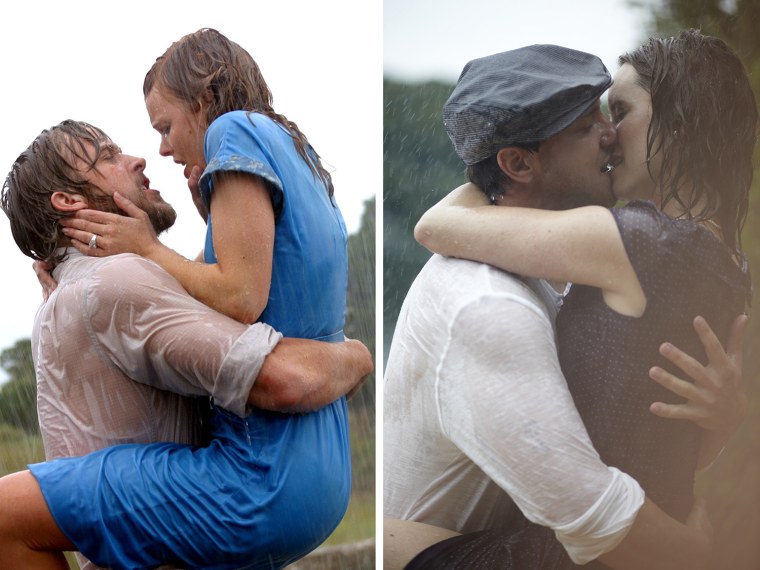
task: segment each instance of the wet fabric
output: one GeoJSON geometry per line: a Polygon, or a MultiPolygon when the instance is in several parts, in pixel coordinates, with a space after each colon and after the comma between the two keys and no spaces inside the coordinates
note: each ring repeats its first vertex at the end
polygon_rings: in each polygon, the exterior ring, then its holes
{"type": "MultiPolygon", "coordinates": [[[[242,419],[215,408],[211,419],[213,443],[207,448],[166,445],[114,447],[80,460],[61,460],[61,467],[32,466],[56,520],[81,551],[97,563],[114,568],[147,568],[167,561],[189,568],[282,568],[321,544],[344,517],[350,494],[350,462],[347,413],[344,397],[315,413],[290,415],[255,411],[242,419]],[[78,500],[103,506],[80,518],[81,505],[78,500]]],[[[258,141],[278,150],[260,153],[281,176],[282,212],[277,220],[272,285],[263,320],[295,337],[342,340],[347,278],[346,230],[340,214],[321,183],[301,169],[291,138],[275,125],[257,117],[257,125],[266,125],[270,139],[258,141]]],[[[216,160],[218,147],[245,148],[253,153],[258,144],[238,140],[254,130],[244,113],[231,113],[209,127],[206,149],[209,166],[215,172],[237,168],[239,156],[216,160]]],[[[206,251],[207,261],[215,262],[212,249],[206,251]]],[[[213,190],[213,180],[207,179],[206,191],[213,190]]]]}
{"type": "MultiPolygon", "coordinates": [[[[566,564],[568,560],[567,555],[562,548],[540,549],[524,547],[535,540],[541,541],[547,539],[552,535],[550,529],[529,523],[524,517],[517,517],[508,527],[501,529],[492,529],[450,538],[433,545],[419,554],[405,566],[405,570],[490,569],[541,570],[555,568],[559,564],[566,564]]],[[[593,564],[582,567],[593,568],[593,564]]]]}
{"type": "MultiPolygon", "coordinates": [[[[347,267],[346,228],[340,211],[322,183],[297,153],[293,140],[281,125],[261,114],[236,111],[220,116],[207,130],[204,148],[208,165],[200,180],[201,193],[209,205],[214,198],[214,174],[227,171],[246,172],[268,181],[273,189],[272,200],[276,213],[273,261],[269,300],[259,319],[287,336],[333,341],[343,340],[343,332],[348,271],[347,267]]],[[[318,503],[307,508],[298,495],[293,495],[290,507],[296,516],[310,519],[313,531],[307,548],[293,543],[293,558],[303,556],[326,539],[341,519],[349,501],[351,479],[347,413],[345,397],[311,414],[287,417],[282,421],[265,423],[271,434],[289,454],[310,456],[315,439],[328,451],[320,461],[327,463],[312,466],[334,483],[333,492],[327,493],[314,486],[312,499],[318,503]],[[341,513],[336,517],[325,516],[327,512],[341,513]]],[[[208,263],[216,263],[213,243],[213,226],[224,223],[209,216],[204,256],[208,263]]],[[[291,517],[274,517],[269,522],[274,532],[287,536],[292,533],[291,517]]],[[[303,484],[307,489],[313,486],[306,477],[303,484]]],[[[288,483],[274,480],[275,487],[288,483]]]]}
{"type": "MultiPolygon", "coordinates": [[[[214,394],[218,403],[245,416],[248,393],[266,357],[281,337],[267,325],[246,326],[216,312],[189,296],[174,278],[152,262],[131,254],[102,258],[88,257],[69,247],[66,260],[53,270],[59,287],[37,312],[32,338],[32,351],[37,381],[37,407],[46,459],[77,456],[117,444],[167,442],[200,443],[202,407],[208,408],[208,394],[214,394]]],[[[96,566],[77,555],[82,569],[91,570],[96,566]]],[[[59,492],[65,500],[71,491],[64,485],[59,492]]],[[[83,497],[89,498],[92,491],[82,489],[83,497]]],[[[51,506],[55,504],[54,492],[50,490],[51,506]]]]}
{"type": "Polygon", "coordinates": [[[265,324],[247,326],[222,315],[190,297],[178,282],[156,264],[131,253],[104,258],[87,257],[70,247],[67,259],[53,271],[59,286],[36,315],[32,338],[32,352],[37,380],[37,407],[47,459],[79,455],[114,444],[162,441],[197,443],[199,414],[196,404],[185,396],[206,396],[213,394],[218,405],[243,416],[247,414],[247,397],[266,357],[282,336],[265,324]]]}
{"type": "Polygon", "coordinates": [[[726,247],[705,227],[686,220],[674,220],[658,211],[651,202],[638,201],[613,212],[627,252],[647,299],[646,313],[638,320],[623,316],[606,307],[597,288],[575,286],[558,318],[559,356],[578,409],[603,460],[622,469],[638,480],[655,503],[674,518],[685,522],[693,501],[693,482],[702,430],[692,422],[668,421],[648,412],[653,401],[676,403],[682,400],[649,378],[648,371],[655,364],[681,377],[683,373],[658,353],[659,347],[666,340],[705,363],[707,359],[692,323],[697,314],[703,316],[725,344],[733,319],[746,310],[750,292],[750,276],[735,264],[726,247]]]}
{"type": "Polygon", "coordinates": [[[297,557],[293,554],[310,550],[325,531],[326,520],[335,525],[343,516],[346,503],[324,497],[343,497],[349,482],[334,471],[345,462],[340,448],[328,437],[342,419],[339,408],[326,414],[295,416],[273,413],[255,413],[244,420],[216,409],[211,428],[212,444],[202,448],[169,444],[116,446],[76,459],[65,459],[29,466],[37,479],[46,483],[41,487],[57,524],[87,557],[103,567],[118,569],[148,569],[167,562],[182,568],[231,569],[245,568],[258,569],[280,568],[297,557]],[[299,441],[304,445],[296,451],[289,447],[290,431],[300,431],[299,441]]]}
{"type": "MultiPolygon", "coordinates": [[[[648,378],[648,370],[655,364],[681,376],[657,351],[666,340],[706,363],[706,356],[692,325],[693,317],[702,314],[725,343],[732,321],[744,310],[750,294],[749,274],[737,266],[725,246],[705,228],[688,220],[675,220],[660,212],[649,202],[637,201],[613,212],[625,247],[648,301],[642,318],[627,317],[614,312],[605,303],[599,289],[574,284],[557,319],[560,362],[577,407],[602,460],[634,476],[652,500],[671,516],[684,522],[692,506],[694,473],[697,461],[701,430],[693,422],[660,419],[649,412],[649,405],[655,401],[676,402],[680,399],[648,378]]],[[[515,535],[491,531],[452,538],[445,544],[434,545],[410,565],[410,569],[557,569],[575,567],[551,531],[526,522],[515,535]]],[[[603,568],[602,564],[594,561],[583,568],[603,568]]]]}
{"type": "Polygon", "coordinates": [[[466,533],[506,524],[517,510],[511,500],[532,520],[558,530],[580,558],[589,559],[604,551],[605,540],[620,540],[644,501],[643,491],[630,477],[606,466],[593,448],[560,371],[553,326],[559,297],[545,281],[521,278],[482,263],[433,255],[412,284],[402,307],[390,349],[384,381],[384,513],[387,517],[421,522],[466,533]],[[592,529],[596,539],[585,545],[581,540],[592,529]]]}
{"type": "MultiPolygon", "coordinates": [[[[247,172],[269,181],[273,188],[273,202],[280,213],[276,220],[270,299],[259,320],[270,325],[287,336],[341,340],[345,313],[345,297],[347,282],[346,228],[339,210],[323,186],[296,152],[291,136],[280,125],[263,115],[236,111],[221,116],[206,130],[205,149],[208,165],[200,181],[202,195],[209,204],[213,194],[213,175],[221,171],[247,172]]],[[[209,217],[204,255],[208,263],[216,263],[213,240],[213,225],[225,222],[209,217]]]]}

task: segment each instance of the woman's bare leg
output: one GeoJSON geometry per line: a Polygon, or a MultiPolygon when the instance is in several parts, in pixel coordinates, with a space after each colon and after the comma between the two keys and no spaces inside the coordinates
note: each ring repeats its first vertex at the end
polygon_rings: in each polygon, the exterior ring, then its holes
{"type": "Polygon", "coordinates": [[[415,556],[428,547],[441,541],[461,534],[454,531],[418,522],[385,518],[384,523],[383,552],[383,569],[388,570],[402,570],[415,556]]]}
{"type": "Polygon", "coordinates": [[[0,568],[31,568],[43,570],[69,570],[68,566],[62,551],[76,550],[74,546],[65,536],[57,526],[48,508],[36,479],[28,470],[0,477],[0,568]]]}

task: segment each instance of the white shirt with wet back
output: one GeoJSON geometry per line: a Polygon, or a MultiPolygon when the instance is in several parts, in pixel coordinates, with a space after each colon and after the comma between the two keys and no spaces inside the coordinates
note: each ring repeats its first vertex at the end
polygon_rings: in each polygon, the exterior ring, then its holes
{"type": "Polygon", "coordinates": [[[484,264],[434,255],[416,278],[402,306],[389,353],[384,380],[384,516],[422,522],[466,533],[504,525],[515,503],[530,521],[552,528],[574,562],[583,564],[614,548],[624,538],[644,500],[644,492],[633,478],[601,462],[576,410],[557,358],[554,323],[561,297],[544,281],[520,278],[484,264]]]}
{"type": "MultiPolygon", "coordinates": [[[[47,459],[80,455],[115,444],[160,442],[197,443],[200,431],[197,400],[186,396],[212,396],[216,404],[239,416],[247,415],[247,398],[266,357],[282,336],[266,324],[245,325],[214,311],[191,297],[172,276],[152,262],[131,254],[101,258],[87,257],[69,248],[69,257],[53,271],[59,286],[37,312],[31,341],[37,382],[38,416],[47,459]]],[[[88,570],[96,567],[78,555],[81,566],[88,570]]]]}

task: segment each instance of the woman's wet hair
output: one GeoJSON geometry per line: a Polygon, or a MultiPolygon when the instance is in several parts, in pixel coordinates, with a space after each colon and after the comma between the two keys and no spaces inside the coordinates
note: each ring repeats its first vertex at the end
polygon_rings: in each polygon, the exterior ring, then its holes
{"type": "Polygon", "coordinates": [[[672,201],[679,203],[693,220],[714,220],[720,225],[725,243],[740,255],[740,233],[747,215],[749,194],[753,173],[752,159],[756,138],[758,116],[755,97],[745,69],[737,54],[721,39],[703,35],[697,30],[687,30],[672,38],[653,38],[635,50],[619,57],[619,64],[631,64],[638,74],[638,83],[650,94],[652,102],[652,117],[647,136],[647,158],[659,154],[662,159],[661,172],[650,172],[661,193],[663,206],[672,201]]]}
{"type": "Polygon", "coordinates": [[[322,180],[330,196],[333,196],[333,186],[330,174],[323,166],[318,155],[294,122],[275,112],[272,106],[272,94],[263,77],[257,64],[248,52],[216,30],[205,28],[185,36],[174,43],[158,58],[146,75],[143,86],[143,93],[145,98],[155,86],[189,107],[194,112],[199,110],[202,103],[208,127],[218,117],[228,112],[241,110],[263,114],[280,124],[292,137],[298,153],[307,164],[312,172],[322,180]]]}

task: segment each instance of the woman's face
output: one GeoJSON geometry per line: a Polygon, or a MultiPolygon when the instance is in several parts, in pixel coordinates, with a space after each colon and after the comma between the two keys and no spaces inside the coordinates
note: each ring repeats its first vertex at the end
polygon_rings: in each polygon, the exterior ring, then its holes
{"type": "Polygon", "coordinates": [[[175,162],[184,166],[184,177],[189,179],[193,166],[197,165],[202,169],[206,167],[203,149],[203,143],[206,127],[202,107],[193,112],[187,106],[171,96],[165,95],[160,88],[154,87],[148,94],[145,101],[152,127],[162,136],[159,151],[162,156],[171,156],[175,162]]]}
{"type": "Polygon", "coordinates": [[[656,175],[659,171],[660,159],[658,154],[647,162],[647,132],[652,116],[651,98],[648,92],[637,83],[638,74],[630,64],[623,64],[615,75],[613,84],[608,94],[608,101],[611,118],[617,129],[617,147],[613,153],[616,166],[612,174],[612,190],[616,197],[621,200],[644,199],[657,201],[656,185],[647,167],[651,165],[651,172],[656,175]]]}

